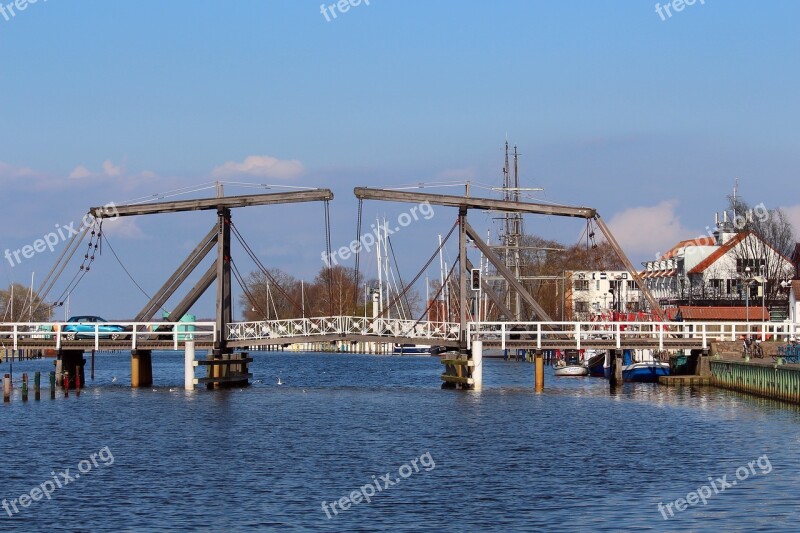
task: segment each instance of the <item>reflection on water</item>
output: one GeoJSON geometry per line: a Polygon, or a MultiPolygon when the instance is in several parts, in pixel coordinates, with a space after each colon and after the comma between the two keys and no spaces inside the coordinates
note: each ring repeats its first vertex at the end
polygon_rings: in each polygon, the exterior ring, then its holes
{"type": "MultiPolygon", "coordinates": [[[[765,529],[795,527],[800,416],[795,406],[712,388],[680,389],[630,383],[613,393],[601,379],[548,377],[544,393],[533,392],[533,365],[486,359],[483,392],[440,391],[441,366],[436,358],[298,354],[255,354],[253,387],[228,391],[182,391],[182,354],[154,354],[154,388],[129,390],[130,361],[125,355],[98,355],[95,380],[80,394],[51,401],[45,388],[42,401],[22,404],[18,388],[11,404],[0,406],[1,498],[15,499],[50,478],[50,471],[72,467],[106,445],[114,453],[114,466],[98,469],[44,501],[35,502],[12,519],[0,514],[3,531],[154,530],[170,525],[188,530],[251,530],[295,526],[299,529],[414,531],[420,529],[465,530],[626,530],[653,528],[674,530],[765,529]],[[774,468],[665,521],[657,506],[684,497],[714,477],[733,474],[737,468],[766,454],[774,468]],[[321,502],[331,502],[428,452],[437,461],[435,470],[421,472],[328,520],[321,502]]],[[[52,370],[51,360],[14,363],[15,373],[52,370]]],[[[7,362],[0,365],[2,374],[10,370],[7,362]]]]}

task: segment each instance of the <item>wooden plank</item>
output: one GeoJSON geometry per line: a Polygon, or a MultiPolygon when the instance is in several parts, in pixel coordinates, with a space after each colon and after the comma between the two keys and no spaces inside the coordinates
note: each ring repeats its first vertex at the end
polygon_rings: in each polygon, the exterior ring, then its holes
{"type": "Polygon", "coordinates": [[[129,216],[204,210],[215,210],[227,208],[235,208],[260,205],[279,204],[328,200],[333,200],[333,193],[328,189],[313,189],[290,192],[274,193],[255,195],[249,195],[165,202],[156,202],[144,204],[128,205],[116,205],[113,210],[102,207],[95,207],[90,209],[90,213],[97,218],[115,218],[119,216],[129,216]]]}
{"type": "Polygon", "coordinates": [[[202,366],[225,365],[233,365],[241,363],[249,363],[254,361],[254,358],[246,358],[242,359],[220,360],[198,360],[194,361],[194,366],[202,366]]]}
{"type": "Polygon", "coordinates": [[[470,367],[474,367],[474,361],[470,359],[441,359],[441,363],[447,365],[461,365],[470,367]]]}
{"type": "Polygon", "coordinates": [[[473,378],[452,376],[447,374],[442,374],[441,379],[446,382],[463,384],[470,385],[474,384],[473,378]]]}
{"type": "Polygon", "coordinates": [[[240,382],[249,380],[253,378],[252,372],[247,374],[241,374],[233,376],[210,378],[195,378],[194,381],[195,384],[223,383],[240,382]]]}
{"type": "Polygon", "coordinates": [[[419,203],[429,203],[435,205],[502,212],[525,213],[583,218],[587,219],[592,218],[596,215],[596,210],[588,207],[577,207],[527,202],[519,202],[482,198],[470,198],[462,196],[412,192],[372,188],[357,187],[353,190],[358,199],[419,203]]]}

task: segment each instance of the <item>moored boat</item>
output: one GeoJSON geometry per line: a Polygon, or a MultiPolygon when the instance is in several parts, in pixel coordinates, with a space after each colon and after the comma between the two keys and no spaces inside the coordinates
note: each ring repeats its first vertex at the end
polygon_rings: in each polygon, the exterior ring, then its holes
{"type": "Polygon", "coordinates": [[[580,352],[577,350],[566,350],[565,359],[559,359],[554,364],[554,372],[555,376],[564,377],[574,377],[585,376],[589,373],[588,368],[581,363],[580,358],[580,352]]]}
{"type": "Polygon", "coordinates": [[[573,365],[567,364],[561,361],[554,366],[554,372],[555,376],[564,377],[574,377],[585,376],[589,374],[588,369],[584,366],[579,364],[577,365],[573,365]]]}
{"type": "MultiPolygon", "coordinates": [[[[660,376],[670,376],[670,368],[668,363],[659,361],[653,358],[652,350],[624,350],[622,362],[622,377],[624,382],[657,383],[660,376]]],[[[610,378],[610,354],[605,357],[604,370],[605,378],[610,378]]]]}
{"type": "Polygon", "coordinates": [[[430,345],[414,344],[394,344],[393,355],[432,355],[432,348],[430,345]]]}

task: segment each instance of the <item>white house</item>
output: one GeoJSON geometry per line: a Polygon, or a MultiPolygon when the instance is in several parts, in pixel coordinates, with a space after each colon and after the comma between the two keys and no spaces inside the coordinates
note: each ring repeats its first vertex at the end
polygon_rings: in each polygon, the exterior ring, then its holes
{"type": "Polygon", "coordinates": [[[641,293],[632,277],[625,271],[565,271],[565,302],[566,320],[590,320],[595,317],[607,314],[616,311],[624,313],[637,312],[641,309],[641,293]]]}
{"type": "Polygon", "coordinates": [[[712,237],[704,237],[680,242],[658,260],[645,263],[645,269],[641,274],[647,286],[661,303],[666,306],[706,301],[740,301],[745,298],[744,292],[749,285],[749,296],[756,305],[763,294],[770,294],[775,285],[794,276],[794,267],[791,260],[781,254],[753,232],[743,231],[736,233],[718,229],[712,237]]]}

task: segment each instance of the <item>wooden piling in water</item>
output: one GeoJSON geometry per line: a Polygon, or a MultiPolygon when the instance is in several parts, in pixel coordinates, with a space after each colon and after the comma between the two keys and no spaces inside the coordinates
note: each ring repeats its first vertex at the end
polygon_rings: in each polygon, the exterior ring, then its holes
{"type": "Polygon", "coordinates": [[[540,392],[544,390],[544,354],[542,350],[537,350],[535,356],[535,391],[540,392]]]}
{"type": "Polygon", "coordinates": [[[37,371],[36,371],[34,374],[34,392],[35,400],[38,401],[40,400],[41,372],[37,371]]]}
{"type": "Polygon", "coordinates": [[[11,375],[6,373],[4,377],[3,388],[4,402],[10,402],[11,392],[11,375]]]}
{"type": "Polygon", "coordinates": [[[56,372],[52,371],[49,374],[50,391],[50,395],[51,399],[55,399],[56,391],[56,372]]]}
{"type": "Polygon", "coordinates": [[[28,377],[27,373],[23,373],[22,376],[22,390],[21,388],[22,396],[22,401],[25,402],[28,400],[28,377]]]}
{"type": "Polygon", "coordinates": [[[152,352],[149,350],[133,350],[131,353],[131,386],[134,388],[142,388],[152,386],[152,352]]]}

